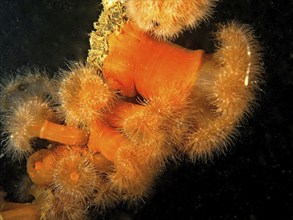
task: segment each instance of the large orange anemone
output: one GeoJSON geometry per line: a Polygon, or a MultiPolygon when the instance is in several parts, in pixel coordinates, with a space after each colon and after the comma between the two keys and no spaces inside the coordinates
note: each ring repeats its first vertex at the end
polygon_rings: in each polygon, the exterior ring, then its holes
{"type": "Polygon", "coordinates": [[[197,77],[197,73],[201,65],[204,52],[203,50],[189,50],[168,42],[161,42],[153,39],[143,32],[137,29],[135,25],[130,22],[125,24],[120,33],[113,33],[109,38],[109,55],[104,59],[103,69],[103,73],[110,86],[115,90],[119,90],[121,94],[130,97],[136,96],[137,92],[146,98],[150,98],[151,96],[155,96],[160,92],[160,88],[176,87],[180,90],[189,89],[194,83],[197,77]]]}

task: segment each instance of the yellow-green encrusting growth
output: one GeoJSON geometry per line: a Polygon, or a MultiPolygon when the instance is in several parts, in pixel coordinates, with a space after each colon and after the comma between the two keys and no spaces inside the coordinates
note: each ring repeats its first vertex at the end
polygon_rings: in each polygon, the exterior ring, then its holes
{"type": "Polygon", "coordinates": [[[96,69],[101,69],[103,62],[109,51],[108,40],[109,35],[115,31],[119,30],[127,20],[125,12],[125,8],[122,0],[111,1],[107,1],[103,0],[104,9],[99,18],[97,22],[94,23],[94,27],[95,31],[90,34],[90,49],[88,54],[87,63],[93,67],[98,68],[96,69]]]}

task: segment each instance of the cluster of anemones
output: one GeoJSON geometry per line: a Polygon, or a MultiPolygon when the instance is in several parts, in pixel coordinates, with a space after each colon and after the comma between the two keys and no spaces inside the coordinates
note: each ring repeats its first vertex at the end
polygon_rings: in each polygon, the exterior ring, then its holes
{"type": "MultiPolygon", "coordinates": [[[[0,198],[1,205],[0,216],[4,219],[37,219],[41,218],[54,219],[84,219],[88,208],[94,206],[102,210],[122,201],[135,202],[148,195],[158,174],[162,171],[167,161],[176,158],[181,154],[187,154],[192,160],[210,158],[214,152],[223,152],[234,133],[235,127],[250,109],[257,86],[257,78],[260,73],[258,47],[249,28],[232,22],[219,28],[216,37],[220,44],[214,54],[205,55],[203,50],[189,50],[166,41],[186,28],[194,26],[201,20],[209,16],[214,0],[199,1],[179,0],[175,2],[161,1],[127,0],[126,5],[126,13],[130,20],[107,36],[106,48],[107,54],[103,54],[102,63],[99,69],[92,63],[74,65],[67,71],[61,71],[53,80],[38,72],[25,74],[3,83],[1,93],[1,101],[2,121],[5,138],[4,151],[13,158],[22,159],[28,157],[27,172],[32,182],[31,186],[26,188],[27,193],[35,197],[33,204],[9,203],[0,198]],[[39,143],[39,139],[47,139],[49,144],[42,147],[39,143]]],[[[119,0],[104,2],[107,13],[113,9],[111,4],[122,4],[119,0]]]]}

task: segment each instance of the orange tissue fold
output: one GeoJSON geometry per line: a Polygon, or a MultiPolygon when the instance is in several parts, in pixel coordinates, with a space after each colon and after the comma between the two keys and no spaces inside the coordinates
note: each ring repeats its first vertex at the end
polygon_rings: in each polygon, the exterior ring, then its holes
{"type": "Polygon", "coordinates": [[[113,33],[109,38],[109,55],[104,59],[103,72],[104,76],[111,88],[115,90],[119,90],[122,95],[129,97],[134,97],[138,93],[146,98],[160,94],[160,88],[166,89],[171,86],[176,87],[180,89],[189,88],[193,85],[197,77],[197,73],[202,63],[204,52],[203,50],[189,50],[169,42],[164,42],[153,39],[145,33],[137,29],[135,25],[130,22],[125,24],[119,33],[113,33]]]}

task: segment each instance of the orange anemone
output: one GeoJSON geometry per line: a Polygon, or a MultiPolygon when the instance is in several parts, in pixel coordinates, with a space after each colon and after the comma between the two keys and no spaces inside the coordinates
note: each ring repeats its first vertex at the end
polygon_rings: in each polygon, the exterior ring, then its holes
{"type": "Polygon", "coordinates": [[[94,153],[100,152],[98,153],[100,153],[106,158],[111,161],[113,161],[115,157],[116,153],[116,152],[123,142],[127,141],[126,138],[121,135],[121,133],[108,125],[98,120],[97,120],[93,123],[91,123],[90,131],[91,131],[89,138],[88,144],[87,144],[89,149],[94,153]]]}
{"type": "Polygon", "coordinates": [[[84,145],[87,143],[88,137],[88,133],[75,127],[71,126],[67,126],[54,123],[44,119],[43,123],[36,125],[30,127],[32,133],[33,133],[35,137],[37,137],[60,143],[67,145],[84,145]]]}
{"type": "Polygon", "coordinates": [[[27,172],[34,183],[40,186],[45,186],[52,183],[56,160],[56,156],[53,151],[45,149],[43,149],[36,152],[30,156],[27,162],[27,172]]]}
{"type": "Polygon", "coordinates": [[[119,34],[113,33],[109,38],[109,55],[104,59],[103,70],[104,76],[112,88],[120,91],[123,96],[133,97],[137,95],[137,92],[147,98],[157,95],[160,91],[160,87],[164,88],[176,86],[179,90],[189,89],[194,83],[197,77],[197,73],[201,65],[204,52],[203,50],[189,50],[168,42],[163,42],[153,39],[129,22],[122,29],[119,34]]]}

